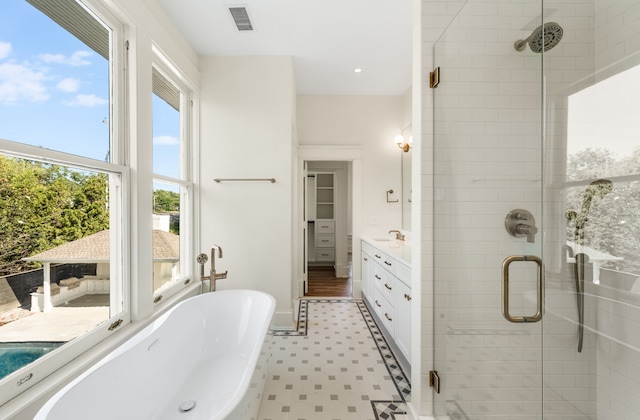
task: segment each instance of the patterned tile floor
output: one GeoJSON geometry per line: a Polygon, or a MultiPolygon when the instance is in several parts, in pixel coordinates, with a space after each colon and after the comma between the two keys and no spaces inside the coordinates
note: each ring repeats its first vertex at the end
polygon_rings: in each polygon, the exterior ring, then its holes
{"type": "Polygon", "coordinates": [[[366,420],[395,419],[395,414],[406,413],[406,402],[410,395],[410,384],[363,302],[356,299],[306,299],[300,301],[297,331],[273,331],[272,358],[258,417],[259,420],[366,420]]]}

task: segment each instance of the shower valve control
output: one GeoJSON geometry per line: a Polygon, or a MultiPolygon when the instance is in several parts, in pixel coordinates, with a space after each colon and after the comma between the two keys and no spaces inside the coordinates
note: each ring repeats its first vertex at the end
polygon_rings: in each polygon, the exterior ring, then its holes
{"type": "Polygon", "coordinates": [[[535,242],[535,235],[537,234],[538,230],[535,224],[535,219],[529,211],[522,209],[514,209],[505,217],[505,228],[510,235],[517,238],[526,237],[528,242],[532,243],[535,242]]]}

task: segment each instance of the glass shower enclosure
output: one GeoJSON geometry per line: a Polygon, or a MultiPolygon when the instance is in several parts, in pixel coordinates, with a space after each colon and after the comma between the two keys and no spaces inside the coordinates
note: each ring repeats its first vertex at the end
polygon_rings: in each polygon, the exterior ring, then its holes
{"type": "Polygon", "coordinates": [[[434,365],[440,377],[440,393],[434,393],[435,418],[460,419],[640,419],[640,3],[636,0],[470,0],[460,3],[462,7],[434,46],[434,64],[440,68],[440,84],[434,90],[434,319],[435,341],[434,365]]]}

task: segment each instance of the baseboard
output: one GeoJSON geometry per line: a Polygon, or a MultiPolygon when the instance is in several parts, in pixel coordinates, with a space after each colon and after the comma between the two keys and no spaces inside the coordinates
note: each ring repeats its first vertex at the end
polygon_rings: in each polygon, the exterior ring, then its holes
{"type": "Polygon", "coordinates": [[[336,265],[335,267],[336,273],[336,277],[341,278],[345,278],[349,277],[349,269],[350,269],[349,265],[336,265]]]}
{"type": "Polygon", "coordinates": [[[275,312],[272,319],[271,326],[272,329],[281,330],[294,330],[294,326],[293,311],[281,311],[279,312],[275,312]]]}

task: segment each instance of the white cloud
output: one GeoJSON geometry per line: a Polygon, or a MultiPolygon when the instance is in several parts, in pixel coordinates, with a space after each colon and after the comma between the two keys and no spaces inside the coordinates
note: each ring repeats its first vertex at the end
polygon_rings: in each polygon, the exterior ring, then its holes
{"type": "Polygon", "coordinates": [[[7,104],[15,103],[19,101],[42,102],[47,100],[50,96],[47,92],[47,90],[43,83],[46,77],[44,72],[36,71],[27,66],[13,63],[2,63],[0,66],[0,102],[7,104]]]}
{"type": "Polygon", "coordinates": [[[158,136],[153,138],[153,144],[160,145],[179,145],[179,139],[175,137],[171,136],[158,136]]]}
{"type": "Polygon", "coordinates": [[[88,60],[85,59],[93,54],[88,51],[84,51],[80,50],[75,52],[70,56],[66,56],[63,54],[56,54],[46,53],[39,56],[44,62],[49,63],[64,64],[72,66],[86,66],[92,63],[88,60]]]}
{"type": "Polygon", "coordinates": [[[12,47],[11,43],[7,42],[0,41],[0,59],[3,59],[9,56],[10,52],[11,54],[12,47]]]}
{"type": "Polygon", "coordinates": [[[56,87],[60,90],[66,92],[77,92],[79,88],[80,84],[80,80],[73,78],[65,78],[58,83],[56,87]]]}
{"type": "Polygon", "coordinates": [[[101,105],[109,103],[108,101],[93,94],[78,94],[73,101],[65,102],[66,105],[75,106],[79,106],[92,107],[101,105]]]}

